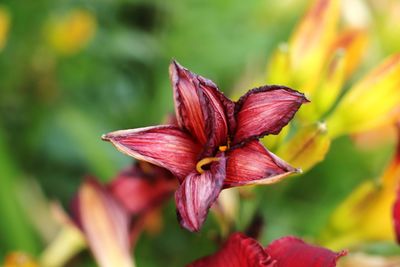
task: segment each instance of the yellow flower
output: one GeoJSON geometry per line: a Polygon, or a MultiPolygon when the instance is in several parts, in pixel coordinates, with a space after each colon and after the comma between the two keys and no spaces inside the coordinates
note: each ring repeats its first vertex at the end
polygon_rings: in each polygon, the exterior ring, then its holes
{"type": "Polygon", "coordinates": [[[392,161],[377,182],[371,181],[367,181],[363,183],[350,194],[348,198],[343,201],[334,212],[331,218],[328,226],[324,233],[322,238],[326,245],[332,248],[339,248],[355,246],[366,242],[379,241],[394,241],[395,239],[392,211],[396,196],[396,192],[400,177],[400,145],[398,145],[397,151],[392,161]]]}
{"type": "Polygon", "coordinates": [[[38,267],[39,265],[28,255],[22,252],[12,252],[6,256],[4,264],[4,267],[38,267]]]}
{"type": "Polygon", "coordinates": [[[395,115],[395,110],[400,104],[400,53],[390,57],[360,81],[350,88],[336,108],[330,115],[327,120],[330,136],[335,137],[344,134],[364,132],[392,122],[395,115]]]}
{"type": "Polygon", "coordinates": [[[94,35],[96,30],[96,17],[91,13],[84,10],[75,9],[62,16],[52,17],[47,23],[45,29],[46,36],[49,43],[54,50],[60,54],[65,55],[71,55],[77,53],[87,45],[94,35]]]}
{"type": "Polygon", "coordinates": [[[330,139],[327,135],[326,131],[326,127],[323,123],[317,123],[303,128],[299,130],[295,136],[287,142],[280,146],[276,154],[284,159],[293,166],[299,167],[304,171],[306,171],[313,167],[314,165],[323,160],[330,146],[330,139]]]}
{"type": "Polygon", "coordinates": [[[6,8],[0,6],[0,51],[3,49],[6,43],[8,35],[10,24],[10,15],[7,10],[6,8]]]}
{"type": "Polygon", "coordinates": [[[293,33],[288,44],[281,44],[273,55],[267,69],[267,81],[270,83],[285,84],[305,93],[310,100],[310,104],[301,108],[298,115],[299,124],[295,128],[296,132],[291,135],[291,139],[284,141],[284,136],[280,138],[265,137],[265,143],[275,142],[278,154],[295,166],[308,170],[324,158],[329,148],[331,137],[325,132],[330,130],[319,131],[317,125],[326,125],[317,123],[331,108],[335,103],[343,88],[346,81],[359,64],[367,43],[367,36],[365,31],[361,29],[339,29],[340,1],[336,0],[315,0],[293,33]],[[302,143],[301,139],[307,139],[311,146],[307,142],[302,143]]]}

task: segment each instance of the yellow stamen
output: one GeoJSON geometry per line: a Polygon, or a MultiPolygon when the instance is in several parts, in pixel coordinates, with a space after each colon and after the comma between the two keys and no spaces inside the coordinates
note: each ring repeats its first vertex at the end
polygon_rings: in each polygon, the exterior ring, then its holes
{"type": "Polygon", "coordinates": [[[196,165],[196,169],[200,174],[204,173],[204,170],[201,168],[205,165],[210,164],[208,163],[219,161],[219,158],[215,157],[207,157],[209,158],[204,158],[197,163],[196,165]]]}
{"type": "Polygon", "coordinates": [[[219,151],[224,152],[228,149],[228,146],[219,146],[219,151]]]}

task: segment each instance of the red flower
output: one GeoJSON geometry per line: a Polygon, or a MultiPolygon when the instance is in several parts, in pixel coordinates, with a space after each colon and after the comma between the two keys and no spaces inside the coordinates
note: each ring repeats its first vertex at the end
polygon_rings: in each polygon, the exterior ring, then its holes
{"type": "Polygon", "coordinates": [[[145,213],[159,206],[164,202],[171,197],[172,192],[174,192],[177,187],[177,183],[170,172],[164,169],[146,162],[139,162],[119,173],[116,178],[111,181],[107,186],[107,188],[110,192],[125,208],[132,216],[137,216],[145,213]]]}
{"type": "Polygon", "coordinates": [[[327,249],[307,244],[303,241],[294,237],[284,237],[274,241],[264,249],[257,241],[240,233],[234,233],[229,238],[221,250],[214,254],[191,263],[188,267],[220,267],[224,266],[237,267],[335,267],[338,259],[346,254],[346,252],[335,253],[327,249]]]}
{"type": "Polygon", "coordinates": [[[88,244],[100,266],[104,267],[113,266],[133,266],[130,252],[147,221],[149,215],[156,211],[170,197],[177,186],[176,181],[168,171],[157,166],[143,162],[138,162],[116,176],[116,177],[109,185],[105,186],[101,185],[98,181],[93,178],[87,178],[80,188],[73,202],[73,216],[75,222],[82,232],[86,239],[88,244]]]}
{"type": "Polygon", "coordinates": [[[289,174],[298,171],[267,150],[259,143],[258,138],[268,134],[277,134],[292,118],[301,105],[307,101],[303,94],[283,86],[265,86],[251,90],[237,102],[233,102],[222,94],[213,82],[189,71],[174,61],[170,66],[170,76],[174,92],[175,108],[178,125],[166,125],[118,131],[104,135],[103,139],[112,142],[120,151],[138,159],[166,168],[176,176],[181,184],[175,195],[176,203],[181,225],[191,231],[198,231],[204,222],[210,206],[214,203],[222,189],[228,187],[252,184],[268,184],[276,182],[289,174]]]}

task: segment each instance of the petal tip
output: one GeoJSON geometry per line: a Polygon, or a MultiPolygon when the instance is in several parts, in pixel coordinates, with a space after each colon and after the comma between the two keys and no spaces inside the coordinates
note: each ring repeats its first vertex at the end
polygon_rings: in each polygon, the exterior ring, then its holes
{"type": "Polygon", "coordinates": [[[294,169],[293,173],[300,174],[304,173],[302,172],[304,171],[300,168],[294,168],[294,169]]]}
{"type": "Polygon", "coordinates": [[[109,135],[107,134],[103,134],[101,137],[102,140],[105,141],[111,141],[111,139],[109,135]]]}

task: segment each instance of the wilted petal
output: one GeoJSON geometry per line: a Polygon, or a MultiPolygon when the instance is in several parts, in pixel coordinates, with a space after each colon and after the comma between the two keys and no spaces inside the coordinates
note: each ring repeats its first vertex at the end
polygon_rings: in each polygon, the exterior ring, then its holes
{"type": "Polygon", "coordinates": [[[174,60],[170,66],[170,77],[174,91],[175,109],[178,122],[181,127],[187,130],[203,145],[211,142],[210,146],[220,145],[226,142],[226,138],[228,133],[228,120],[231,120],[232,115],[227,120],[228,114],[233,114],[233,103],[220,92],[215,84],[211,81],[193,73],[180,65],[174,60]]]}
{"type": "Polygon", "coordinates": [[[288,124],[302,104],[308,101],[303,94],[283,86],[264,86],[250,91],[238,100],[236,107],[237,129],[234,138],[234,143],[237,144],[252,139],[256,139],[268,134],[278,134],[284,126],[288,124]]]}
{"type": "Polygon", "coordinates": [[[267,254],[271,256],[272,259],[277,261],[276,267],[335,267],[337,262],[339,258],[347,254],[347,252],[343,251],[336,253],[324,248],[311,245],[306,243],[300,239],[293,237],[283,237],[283,238],[273,241],[265,250],[267,254]]]}
{"type": "Polygon", "coordinates": [[[188,267],[223,267],[227,266],[232,267],[272,267],[277,266],[271,260],[268,254],[264,250],[260,244],[255,240],[244,235],[240,233],[233,233],[230,237],[220,251],[214,254],[196,261],[188,265],[188,267]]]}
{"type": "Polygon", "coordinates": [[[322,123],[316,124],[301,128],[294,136],[285,143],[278,148],[277,155],[278,155],[288,161],[292,165],[300,168],[304,171],[308,170],[324,159],[327,152],[328,152],[330,145],[330,139],[327,133],[326,125],[322,123]]]}
{"type": "Polygon", "coordinates": [[[330,135],[334,137],[345,134],[367,131],[385,124],[392,121],[391,113],[400,103],[400,90],[398,90],[400,86],[400,54],[397,54],[384,61],[384,62],[348,91],[327,120],[330,135]]]}
{"type": "Polygon", "coordinates": [[[253,184],[269,184],[277,182],[289,175],[297,171],[298,171],[272,153],[265,149],[264,146],[257,141],[251,141],[243,146],[232,150],[228,153],[227,174],[224,183],[224,187],[229,187],[253,184]]]}
{"type": "Polygon", "coordinates": [[[90,179],[83,184],[80,189],[76,200],[77,216],[80,227],[98,263],[102,267],[112,267],[117,266],[126,267],[130,267],[134,266],[130,253],[129,234],[129,218],[127,213],[123,207],[98,183],[94,180],[90,179]]]}
{"type": "Polygon", "coordinates": [[[145,162],[141,162],[134,165],[128,169],[120,173],[108,186],[108,188],[114,197],[124,205],[124,206],[131,214],[136,215],[158,206],[170,197],[177,187],[177,182],[169,172],[157,166],[145,162]]]}
{"type": "Polygon", "coordinates": [[[211,206],[216,200],[222,188],[226,172],[226,158],[220,153],[218,161],[211,164],[210,166],[210,170],[206,170],[201,174],[197,172],[193,172],[188,175],[175,193],[175,198],[178,215],[181,225],[190,231],[199,231],[206,218],[206,217],[211,206]]]}
{"type": "Polygon", "coordinates": [[[123,130],[110,133],[102,137],[105,140],[112,142],[115,147],[122,152],[137,159],[149,162],[169,170],[180,179],[189,174],[195,167],[198,156],[201,151],[201,146],[193,141],[190,136],[175,126],[170,126],[162,126],[148,127],[129,130],[123,130]]]}

